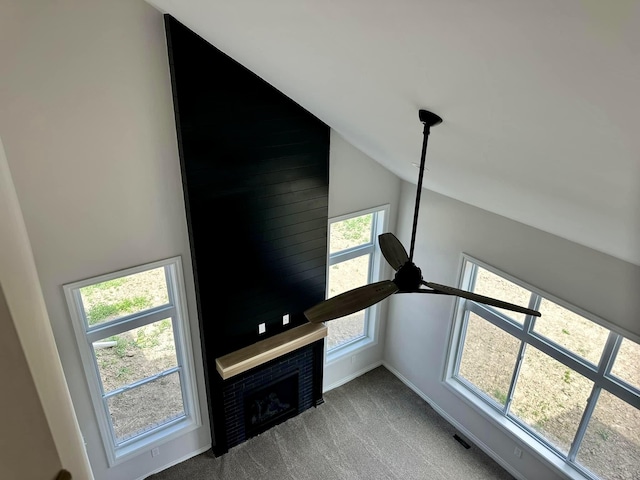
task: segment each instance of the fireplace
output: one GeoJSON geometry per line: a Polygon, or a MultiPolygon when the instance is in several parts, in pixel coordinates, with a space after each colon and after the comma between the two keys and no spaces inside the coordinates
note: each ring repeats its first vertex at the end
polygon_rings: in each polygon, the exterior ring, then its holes
{"type": "Polygon", "coordinates": [[[306,324],[217,359],[217,369],[221,380],[222,397],[220,421],[216,430],[217,446],[216,455],[224,454],[229,449],[306,410],[322,403],[322,369],[324,342],[327,328],[323,325],[306,324]]]}
{"type": "Polygon", "coordinates": [[[298,413],[298,400],[299,396],[298,381],[298,370],[284,377],[259,387],[254,391],[244,395],[244,408],[245,436],[249,438],[265,431],[298,413]]]}

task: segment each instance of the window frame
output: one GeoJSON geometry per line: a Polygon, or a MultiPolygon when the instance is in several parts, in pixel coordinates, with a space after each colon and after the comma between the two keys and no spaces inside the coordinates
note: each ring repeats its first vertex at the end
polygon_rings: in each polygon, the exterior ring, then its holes
{"type": "MultiPolygon", "coordinates": [[[[327,294],[329,290],[330,268],[334,265],[365,255],[370,255],[369,262],[369,274],[367,283],[372,283],[381,280],[386,273],[384,259],[378,243],[378,235],[384,233],[387,229],[390,206],[386,204],[330,218],[328,222],[327,237],[327,294]],[[366,244],[331,253],[330,234],[332,224],[368,214],[373,214],[371,230],[371,242],[366,244]]],[[[332,348],[325,347],[326,364],[329,364],[355,352],[378,343],[378,329],[380,313],[380,303],[365,309],[364,335],[347,341],[332,348]]]]}
{"type": "Polygon", "coordinates": [[[518,443],[525,445],[540,459],[572,479],[598,479],[597,475],[575,461],[601,391],[605,390],[633,407],[640,408],[640,386],[634,386],[611,373],[617,353],[624,338],[640,344],[638,336],[623,330],[607,321],[520,280],[463,252],[461,256],[458,285],[461,289],[472,290],[476,267],[482,268],[509,281],[531,292],[528,308],[538,309],[542,297],[610,331],[597,366],[533,330],[536,319],[531,316],[526,316],[522,325],[495,308],[458,297],[455,304],[442,381],[446,387],[483,416],[502,429],[518,443]],[[562,452],[543,436],[513,414],[509,415],[509,409],[526,345],[530,345],[593,382],[593,386],[570,448],[566,454],[562,452]],[[521,342],[505,405],[500,404],[465,378],[457,376],[463,352],[467,325],[470,311],[514,337],[521,342]]]}
{"type": "Polygon", "coordinates": [[[186,294],[181,256],[177,256],[62,285],[71,319],[95,416],[109,467],[115,466],[146,450],[150,449],[195,429],[201,425],[201,419],[196,382],[188,312],[186,302],[186,294]],[[168,318],[171,318],[177,365],[158,374],[135,381],[108,393],[104,393],[100,372],[93,346],[93,342],[168,318]],[[110,417],[108,399],[127,390],[145,385],[174,373],[178,373],[185,415],[118,443],[110,417]],[[169,303],[93,325],[89,325],[83,305],[80,288],[155,269],[164,268],[169,303]]]}

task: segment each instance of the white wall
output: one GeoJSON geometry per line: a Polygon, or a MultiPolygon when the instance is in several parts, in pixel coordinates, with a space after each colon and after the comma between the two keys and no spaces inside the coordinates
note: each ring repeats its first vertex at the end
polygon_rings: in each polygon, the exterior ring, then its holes
{"type": "MultiPolygon", "coordinates": [[[[390,204],[388,231],[394,231],[396,222],[397,210],[401,182],[399,178],[354,147],[336,132],[332,130],[330,140],[329,218],[335,217],[386,204],[390,204]]],[[[384,318],[386,318],[386,301],[381,306],[381,320],[378,325],[378,342],[370,345],[354,354],[333,361],[325,367],[323,385],[325,390],[331,389],[351,379],[381,363],[384,345],[384,318]]],[[[387,269],[389,278],[393,278],[391,269],[387,269]]]]}
{"type": "MultiPolygon", "coordinates": [[[[0,131],[31,244],[44,299],[64,370],[96,479],[135,479],[209,446],[210,440],[193,283],[177,147],[163,17],[161,13],[142,0],[48,2],[44,0],[24,2],[3,2],[0,19],[0,131]],[[188,302],[204,426],[161,447],[159,456],[152,458],[149,453],[108,470],[62,290],[65,283],[176,255],[182,255],[187,283],[188,302]]],[[[11,308],[10,292],[4,287],[11,308]]]]}
{"type": "MultiPolygon", "coordinates": [[[[422,195],[414,261],[421,268],[424,280],[456,286],[463,251],[509,274],[617,325],[636,335],[640,335],[640,318],[637,312],[637,294],[640,290],[640,267],[625,262],[494,214],[425,190],[422,195]]],[[[522,474],[522,478],[548,480],[561,477],[526,451],[521,460],[513,456],[514,442],[442,385],[445,358],[451,326],[454,300],[446,296],[404,295],[390,298],[385,353],[385,363],[412,384],[446,414],[454,419],[495,453],[522,474]]],[[[415,186],[403,182],[398,222],[398,237],[406,246],[410,242],[415,186]]]]}
{"type": "Polygon", "coordinates": [[[48,479],[54,478],[60,470],[62,466],[34,381],[18,336],[14,326],[14,321],[9,311],[4,294],[0,286],[0,361],[4,365],[8,365],[12,367],[0,369],[0,381],[10,393],[0,396],[0,411],[12,413],[3,417],[3,426],[0,438],[0,467],[5,478],[21,478],[25,480],[48,479]],[[38,451],[38,463],[32,460],[33,451],[38,451]]]}
{"type": "MultiPolygon", "coordinates": [[[[31,455],[34,448],[44,452],[36,468],[51,467],[51,457],[55,456],[55,462],[71,472],[74,478],[91,480],[91,472],[83,441],[54,340],[41,289],[30,244],[3,146],[0,139],[0,237],[0,290],[5,294],[9,326],[5,324],[0,327],[0,336],[4,342],[18,342],[18,345],[8,345],[0,347],[0,357],[9,377],[19,375],[22,379],[22,389],[19,381],[8,378],[2,383],[10,386],[11,395],[2,404],[3,411],[12,411],[11,405],[5,404],[14,402],[13,409],[20,405],[21,411],[11,415],[7,425],[0,430],[0,445],[4,458],[0,460],[3,475],[11,475],[11,462],[25,462],[24,455],[31,455]],[[39,422],[38,406],[46,419],[45,425],[39,422]],[[28,369],[21,368],[20,352],[28,365],[28,369]],[[30,420],[20,418],[26,414],[30,420]],[[11,422],[15,422],[15,428],[11,428],[11,422]],[[20,437],[26,435],[37,439],[20,437]],[[34,392],[37,397],[29,398],[34,392]],[[49,439],[54,445],[48,445],[49,439]]],[[[30,478],[27,468],[23,468],[21,478],[30,478]]],[[[40,470],[40,476],[45,475],[44,470],[40,470]]]]}

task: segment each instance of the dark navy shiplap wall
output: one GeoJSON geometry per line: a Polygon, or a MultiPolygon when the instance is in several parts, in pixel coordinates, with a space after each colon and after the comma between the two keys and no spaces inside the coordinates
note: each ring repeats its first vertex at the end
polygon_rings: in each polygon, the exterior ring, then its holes
{"type": "Polygon", "coordinates": [[[329,162],[329,130],[328,126],[259,77],[194,33],[169,15],[165,17],[177,133],[198,306],[200,326],[211,413],[215,418],[220,415],[214,390],[220,387],[215,365],[215,358],[307,322],[302,311],[325,298],[326,272],[329,162]],[[286,327],[282,325],[282,316],[288,312],[292,321],[286,327]],[[258,335],[258,323],[266,323],[266,334],[258,335]]]}

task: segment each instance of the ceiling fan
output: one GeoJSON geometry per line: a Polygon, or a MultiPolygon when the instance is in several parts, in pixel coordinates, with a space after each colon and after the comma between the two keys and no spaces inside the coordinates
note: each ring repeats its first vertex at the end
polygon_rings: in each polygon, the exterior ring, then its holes
{"type": "Polygon", "coordinates": [[[413,263],[413,258],[420,200],[423,179],[428,138],[431,127],[442,123],[442,118],[431,112],[420,109],[419,118],[424,125],[422,150],[413,221],[410,254],[408,254],[400,241],[391,233],[384,233],[378,236],[379,245],[383,255],[388,263],[395,271],[394,279],[381,281],[356,288],[325,300],[305,310],[304,314],[311,323],[319,323],[339,318],[357,312],[375,304],[396,293],[418,293],[448,295],[465,298],[479,303],[539,317],[541,312],[496,299],[444,285],[423,280],[421,269],[413,263]]]}

